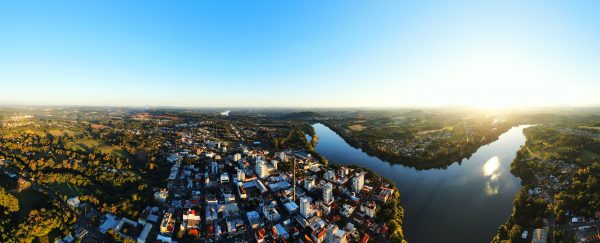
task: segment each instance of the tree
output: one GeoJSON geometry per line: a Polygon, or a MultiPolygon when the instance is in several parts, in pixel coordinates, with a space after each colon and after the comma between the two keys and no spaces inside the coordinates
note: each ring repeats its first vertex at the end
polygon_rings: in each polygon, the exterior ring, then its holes
{"type": "Polygon", "coordinates": [[[19,211],[19,202],[17,198],[11,194],[7,192],[4,188],[0,187],[0,206],[2,206],[6,208],[5,214],[13,213],[19,211]]]}

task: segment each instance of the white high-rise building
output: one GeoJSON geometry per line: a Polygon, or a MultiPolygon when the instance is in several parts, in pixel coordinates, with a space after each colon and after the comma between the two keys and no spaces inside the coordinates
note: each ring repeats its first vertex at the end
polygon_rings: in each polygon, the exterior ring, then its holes
{"type": "Polygon", "coordinates": [[[364,186],[364,173],[360,172],[362,173],[358,173],[357,176],[352,179],[352,188],[354,192],[360,192],[364,186]]]}
{"type": "Polygon", "coordinates": [[[304,181],[304,188],[308,191],[312,191],[314,189],[315,185],[315,178],[313,177],[307,177],[304,181]]]}
{"type": "Polygon", "coordinates": [[[268,166],[267,166],[266,162],[261,160],[257,160],[256,163],[255,167],[255,171],[259,178],[264,178],[268,176],[269,176],[268,166]]]}
{"type": "Polygon", "coordinates": [[[306,197],[302,197],[300,200],[300,212],[303,217],[307,219],[312,215],[312,209],[309,201],[306,197]]]}
{"type": "Polygon", "coordinates": [[[328,184],[327,182],[323,188],[322,194],[324,202],[326,203],[330,203],[333,202],[333,193],[332,195],[333,186],[332,184],[328,182],[328,184]]]}

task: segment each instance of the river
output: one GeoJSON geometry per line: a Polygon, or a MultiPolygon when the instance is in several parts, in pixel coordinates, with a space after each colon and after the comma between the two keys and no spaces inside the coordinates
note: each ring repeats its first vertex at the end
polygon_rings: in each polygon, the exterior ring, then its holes
{"type": "Polygon", "coordinates": [[[526,125],[514,127],[500,136],[498,140],[481,147],[469,158],[441,169],[420,170],[397,164],[393,164],[367,154],[361,150],[350,146],[340,136],[323,124],[318,123],[313,125],[319,140],[315,150],[327,158],[332,163],[344,165],[356,165],[368,168],[385,177],[392,179],[399,188],[405,212],[404,229],[406,239],[411,242],[490,242],[498,227],[506,221],[511,213],[513,200],[520,187],[520,179],[510,173],[510,163],[515,157],[518,150],[525,142],[523,131],[526,125]]]}

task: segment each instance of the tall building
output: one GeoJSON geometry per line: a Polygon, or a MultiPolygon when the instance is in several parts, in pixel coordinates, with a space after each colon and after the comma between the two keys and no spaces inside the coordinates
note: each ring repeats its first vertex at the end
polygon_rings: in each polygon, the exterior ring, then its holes
{"type": "Polygon", "coordinates": [[[362,189],[364,185],[364,173],[360,172],[362,173],[358,173],[357,176],[352,179],[352,188],[354,192],[360,192],[362,189]]]}
{"type": "Polygon", "coordinates": [[[268,166],[267,165],[265,161],[261,160],[257,160],[256,163],[255,167],[255,171],[259,178],[264,178],[268,176],[269,176],[268,166]]]}
{"type": "Polygon", "coordinates": [[[323,188],[322,194],[324,202],[329,203],[333,202],[333,193],[332,195],[333,186],[332,184],[328,182],[323,188]]]}
{"type": "Polygon", "coordinates": [[[315,178],[313,177],[307,177],[304,181],[304,188],[308,191],[312,191],[314,189],[315,185],[315,178]]]}
{"type": "Polygon", "coordinates": [[[312,211],[311,206],[309,201],[306,197],[302,197],[300,200],[300,212],[303,217],[308,219],[312,214],[312,211]]]}

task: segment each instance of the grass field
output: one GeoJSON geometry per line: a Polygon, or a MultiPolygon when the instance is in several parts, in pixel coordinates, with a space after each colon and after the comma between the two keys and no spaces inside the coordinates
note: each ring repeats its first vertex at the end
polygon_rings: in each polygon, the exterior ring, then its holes
{"type": "Polygon", "coordinates": [[[125,151],[118,147],[105,144],[98,140],[92,139],[82,139],[72,142],[68,142],[65,147],[72,150],[91,152],[97,149],[102,153],[107,154],[112,154],[124,157],[125,155],[125,151]]]}
{"type": "Polygon", "coordinates": [[[594,161],[600,161],[600,155],[594,152],[592,152],[588,150],[583,150],[576,160],[581,163],[590,163],[594,161]]]}
{"type": "Polygon", "coordinates": [[[366,126],[359,124],[354,124],[347,127],[353,131],[357,131],[359,132],[365,129],[366,127],[366,126]]]}
{"type": "Polygon", "coordinates": [[[69,136],[75,136],[75,132],[74,132],[70,130],[52,129],[48,131],[48,133],[55,137],[62,136],[66,133],[69,136]]]}
{"type": "Polygon", "coordinates": [[[82,195],[85,191],[84,189],[72,184],[68,183],[53,183],[48,185],[48,187],[58,194],[65,195],[69,198],[70,198],[82,195]]]}
{"type": "Polygon", "coordinates": [[[19,205],[20,209],[18,213],[20,218],[23,219],[28,217],[30,211],[34,209],[38,209],[46,207],[50,204],[50,197],[36,190],[32,189],[27,189],[15,194],[19,201],[19,205]]]}

